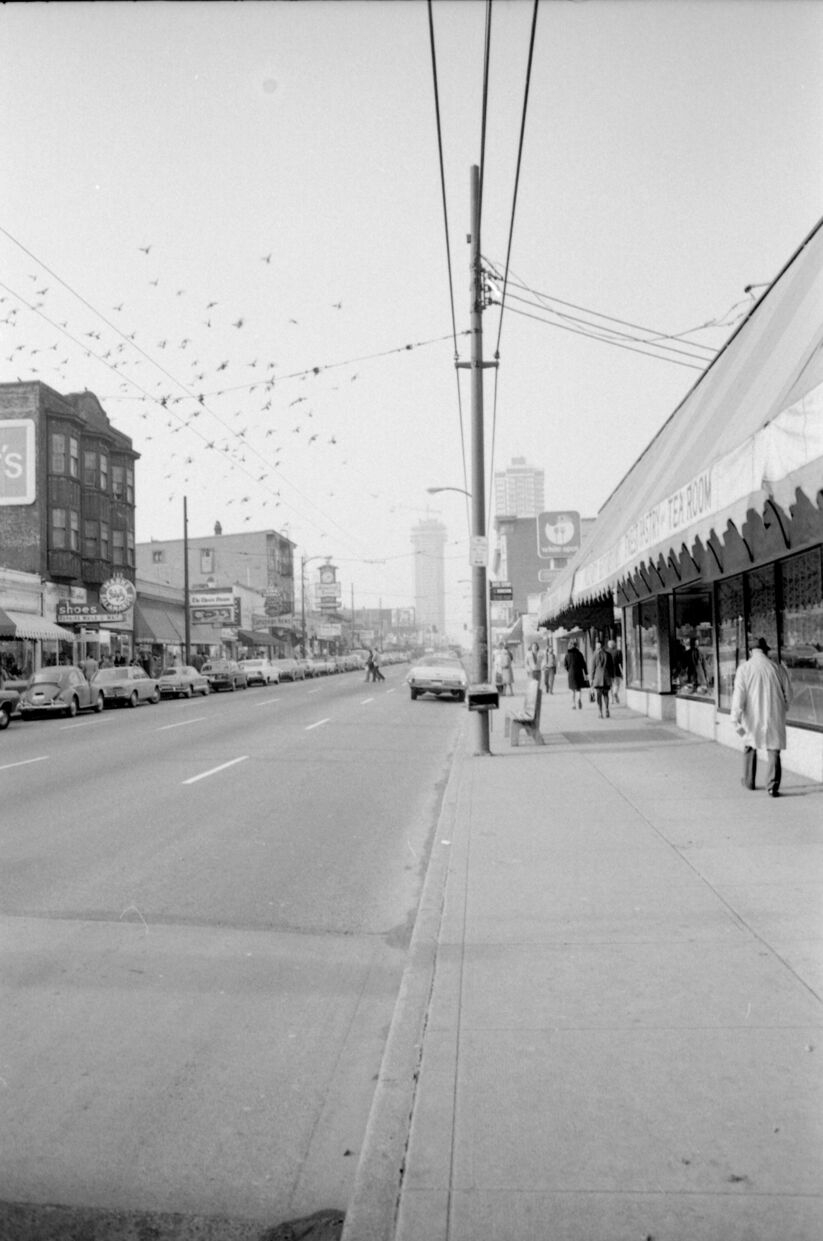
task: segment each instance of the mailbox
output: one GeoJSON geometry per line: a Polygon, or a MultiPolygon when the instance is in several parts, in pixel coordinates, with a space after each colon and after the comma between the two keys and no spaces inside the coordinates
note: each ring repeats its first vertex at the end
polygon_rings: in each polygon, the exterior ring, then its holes
{"type": "Polygon", "coordinates": [[[475,684],[468,687],[466,698],[467,706],[470,711],[485,711],[497,709],[499,705],[499,691],[495,684],[475,684]]]}

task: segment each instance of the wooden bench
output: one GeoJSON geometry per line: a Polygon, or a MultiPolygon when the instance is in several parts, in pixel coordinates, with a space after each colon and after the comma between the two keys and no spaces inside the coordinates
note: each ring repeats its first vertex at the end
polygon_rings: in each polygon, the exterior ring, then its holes
{"type": "Polygon", "coordinates": [[[519,745],[519,739],[521,730],[531,737],[535,744],[543,745],[544,743],[540,730],[540,719],[542,696],[541,686],[538,681],[532,679],[528,682],[522,710],[518,712],[508,712],[505,719],[505,734],[511,738],[511,744],[514,748],[519,745]]]}

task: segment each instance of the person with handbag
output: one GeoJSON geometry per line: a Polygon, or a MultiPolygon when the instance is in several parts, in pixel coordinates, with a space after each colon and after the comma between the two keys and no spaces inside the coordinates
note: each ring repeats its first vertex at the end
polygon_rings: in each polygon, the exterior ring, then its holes
{"type": "Polygon", "coordinates": [[[609,703],[609,698],[611,687],[614,677],[614,665],[611,652],[603,646],[603,642],[597,641],[591,667],[591,681],[592,689],[597,701],[600,718],[604,718],[604,707],[606,718],[610,718],[609,703]]]}
{"type": "Polygon", "coordinates": [[[557,659],[551,641],[549,641],[544,649],[541,666],[543,677],[543,685],[544,691],[548,694],[553,694],[553,688],[557,667],[557,659]]]}
{"type": "Polygon", "coordinates": [[[581,693],[582,689],[587,687],[588,681],[585,657],[580,650],[576,639],[571,639],[563,662],[568,674],[568,684],[572,698],[572,709],[582,709],[582,698],[581,693]]]}

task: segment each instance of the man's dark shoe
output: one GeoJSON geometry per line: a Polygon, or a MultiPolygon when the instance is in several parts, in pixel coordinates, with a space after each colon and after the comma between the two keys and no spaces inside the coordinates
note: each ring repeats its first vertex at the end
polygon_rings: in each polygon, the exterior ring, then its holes
{"type": "Polygon", "coordinates": [[[769,789],[767,794],[771,797],[779,797],[780,795],[779,790],[775,789],[769,789]]]}

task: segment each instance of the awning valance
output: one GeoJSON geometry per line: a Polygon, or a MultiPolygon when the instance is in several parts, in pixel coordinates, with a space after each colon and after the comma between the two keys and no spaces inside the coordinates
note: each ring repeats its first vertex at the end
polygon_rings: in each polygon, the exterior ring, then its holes
{"type": "Polygon", "coordinates": [[[258,646],[273,647],[278,644],[278,638],[266,632],[238,629],[238,641],[247,646],[258,646]]]}
{"type": "Polygon", "coordinates": [[[740,530],[750,509],[760,513],[770,499],[788,511],[798,487],[814,502],[823,481],[823,221],[807,239],[674,412],[600,510],[593,534],[542,605],[540,623],[559,616],[558,595],[565,590],[570,605],[594,601],[632,575],[641,564],[679,555],[683,547],[725,530],[729,521],[740,530]]]}
{"type": "Polygon", "coordinates": [[[22,638],[71,642],[74,636],[72,632],[38,615],[0,609],[0,638],[22,638]]]}
{"type": "Polygon", "coordinates": [[[181,614],[179,618],[161,606],[138,600],[134,607],[135,642],[179,645],[185,641],[184,620],[181,614]]]}

